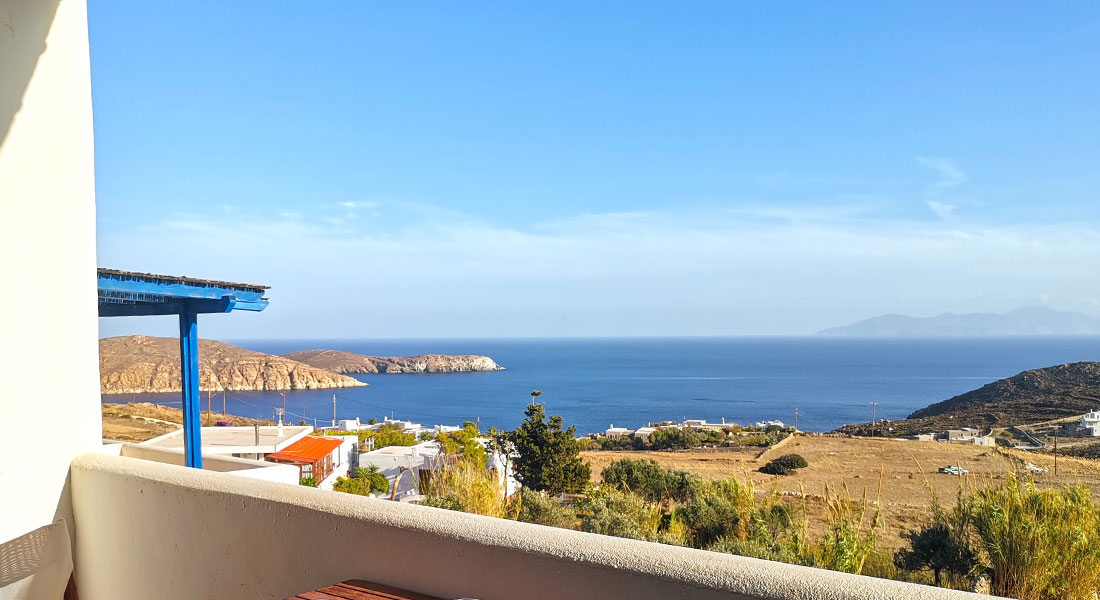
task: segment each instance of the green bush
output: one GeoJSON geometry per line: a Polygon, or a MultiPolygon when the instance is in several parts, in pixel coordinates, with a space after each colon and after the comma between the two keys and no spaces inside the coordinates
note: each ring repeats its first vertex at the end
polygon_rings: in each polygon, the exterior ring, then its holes
{"type": "Polygon", "coordinates": [[[774,475],[783,475],[783,476],[791,474],[791,470],[785,466],[775,461],[772,461],[759,468],[759,472],[774,475]]]}
{"type": "Polygon", "coordinates": [[[801,455],[795,454],[787,454],[779,457],[770,461],[759,469],[761,473],[776,475],[788,475],[798,469],[807,467],[808,463],[801,455]]]}
{"type": "Polygon", "coordinates": [[[787,506],[779,501],[775,494],[768,495],[763,501],[758,501],[751,481],[732,478],[714,481],[702,486],[692,501],[677,508],[673,517],[684,527],[684,536],[690,545],[697,548],[709,548],[724,539],[728,548],[730,540],[753,541],[764,545],[773,543],[779,535],[791,526],[792,520],[787,506]]]}
{"type": "Polygon", "coordinates": [[[386,424],[375,430],[359,430],[360,447],[363,452],[367,452],[368,440],[373,440],[373,450],[391,446],[412,446],[418,443],[417,436],[412,433],[405,433],[401,426],[393,424],[386,424]]]}
{"type": "Polygon", "coordinates": [[[685,502],[692,500],[703,482],[699,475],[687,471],[663,469],[655,460],[633,459],[626,458],[611,463],[601,474],[604,482],[621,490],[633,492],[640,495],[649,502],[664,502],[668,501],[685,502]]]}
{"type": "Polygon", "coordinates": [[[318,483],[314,477],[310,476],[311,477],[304,477],[300,478],[300,485],[304,486],[317,488],[318,483]]]}
{"type": "Polygon", "coordinates": [[[648,504],[639,495],[613,490],[608,490],[595,494],[595,498],[590,498],[580,527],[583,531],[633,539],[649,540],[657,536],[662,520],[662,513],[658,507],[648,504]]]}
{"type": "Polygon", "coordinates": [[[809,466],[805,458],[798,454],[788,454],[779,457],[774,460],[791,470],[805,468],[809,466]]]}
{"type": "Polygon", "coordinates": [[[687,449],[694,448],[700,445],[704,438],[701,434],[693,429],[684,427],[669,427],[654,431],[649,437],[649,447],[656,450],[673,449],[687,449]]]}
{"type": "Polygon", "coordinates": [[[580,524],[575,510],[558,502],[555,498],[551,498],[547,494],[524,488],[520,488],[520,509],[518,520],[525,522],[569,529],[577,529],[580,524]]]}

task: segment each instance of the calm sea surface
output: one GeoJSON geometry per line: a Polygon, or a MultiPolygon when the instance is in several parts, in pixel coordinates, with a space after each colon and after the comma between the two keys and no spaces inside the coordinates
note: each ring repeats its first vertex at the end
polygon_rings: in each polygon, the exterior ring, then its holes
{"type": "MultiPolygon", "coordinates": [[[[397,340],[239,340],[230,342],[257,351],[278,354],[317,347],[380,356],[403,356],[428,353],[488,355],[508,369],[501,372],[411,375],[357,375],[370,387],[286,392],[289,421],[331,422],[335,392],[337,418],[396,416],[429,425],[479,419],[483,427],[513,428],[521,421],[532,390],[539,389],[550,413],[561,415],[581,433],[605,430],[611,423],[632,428],[652,421],[691,418],[744,423],[775,419],[793,424],[796,407],[802,430],[827,431],[847,423],[871,420],[871,402],[877,402],[879,418],[903,418],[912,411],[1023,370],[1071,362],[1100,360],[1100,337],[945,340],[887,340],[804,338],[740,338],[397,340]]],[[[283,400],[278,392],[229,392],[226,399],[228,413],[269,419],[283,400]]],[[[179,394],[104,395],[105,402],[150,401],[179,406],[179,394]]],[[[221,409],[220,395],[213,401],[216,411],[221,409]]]]}

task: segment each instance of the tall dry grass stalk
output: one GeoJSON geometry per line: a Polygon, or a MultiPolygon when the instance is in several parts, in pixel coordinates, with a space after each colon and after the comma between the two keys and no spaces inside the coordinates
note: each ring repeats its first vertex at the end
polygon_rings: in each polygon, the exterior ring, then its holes
{"type": "Polygon", "coordinates": [[[470,460],[458,459],[444,462],[434,461],[427,483],[421,491],[426,496],[425,505],[488,516],[514,520],[518,518],[520,510],[519,495],[515,495],[515,500],[507,498],[494,473],[470,460]]]}
{"type": "Polygon", "coordinates": [[[1014,474],[1001,485],[974,490],[969,498],[961,499],[977,541],[993,572],[993,590],[995,594],[1028,600],[1092,600],[1100,588],[1100,515],[1087,489],[1081,485],[1057,489],[1038,490],[1031,481],[1020,481],[1014,474]]]}

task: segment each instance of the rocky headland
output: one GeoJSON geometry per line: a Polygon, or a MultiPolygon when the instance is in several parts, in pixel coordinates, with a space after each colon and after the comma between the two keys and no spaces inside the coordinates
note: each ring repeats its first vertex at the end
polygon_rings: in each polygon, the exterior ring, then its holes
{"type": "MultiPolygon", "coordinates": [[[[355,387],[367,385],[353,378],[287,358],[253,351],[212,340],[199,340],[200,390],[223,391],[298,390],[355,387]]],[[[143,336],[125,336],[101,339],[99,343],[100,356],[101,392],[105,394],[178,392],[182,389],[178,339],[143,336]]]]}
{"type": "MultiPolygon", "coordinates": [[[[963,427],[986,428],[1030,424],[1075,416],[1100,408],[1100,362],[1078,362],[1025,371],[1011,377],[992,382],[980,388],[931,405],[910,414],[906,420],[880,422],[876,428],[879,434],[889,430],[891,435],[898,435],[963,427]]],[[[836,431],[858,435],[870,434],[870,423],[846,425],[836,431]]]]}
{"type": "Polygon", "coordinates": [[[433,354],[404,357],[384,357],[368,356],[341,351],[317,349],[295,352],[282,355],[282,357],[318,368],[344,374],[366,374],[385,373],[389,374],[412,373],[449,373],[495,371],[504,369],[487,356],[469,355],[441,355],[433,354]]]}

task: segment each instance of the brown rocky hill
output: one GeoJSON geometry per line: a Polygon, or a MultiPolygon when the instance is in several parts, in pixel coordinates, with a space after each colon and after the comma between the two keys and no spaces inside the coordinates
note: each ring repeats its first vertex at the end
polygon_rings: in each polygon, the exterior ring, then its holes
{"type": "MultiPolygon", "coordinates": [[[[877,429],[880,433],[892,427],[895,434],[963,427],[1002,427],[1040,422],[1075,416],[1100,408],[1100,362],[1078,362],[1025,371],[1011,377],[995,381],[977,389],[934,404],[914,412],[906,420],[886,422],[877,429]]],[[[869,434],[869,424],[843,426],[839,431],[857,434],[869,434]]]]}
{"type": "Polygon", "coordinates": [[[281,355],[286,358],[338,373],[370,374],[375,373],[445,373],[495,371],[504,369],[489,357],[473,355],[421,355],[409,357],[374,357],[339,351],[318,349],[295,352],[281,355]]]}
{"type": "MultiPolygon", "coordinates": [[[[354,387],[367,385],[352,378],[282,357],[252,351],[213,340],[199,340],[200,386],[201,390],[232,391],[283,390],[317,389],[354,387]]],[[[181,375],[178,339],[143,336],[125,336],[100,339],[101,392],[106,394],[160,392],[178,392],[181,388],[181,375]]]]}

